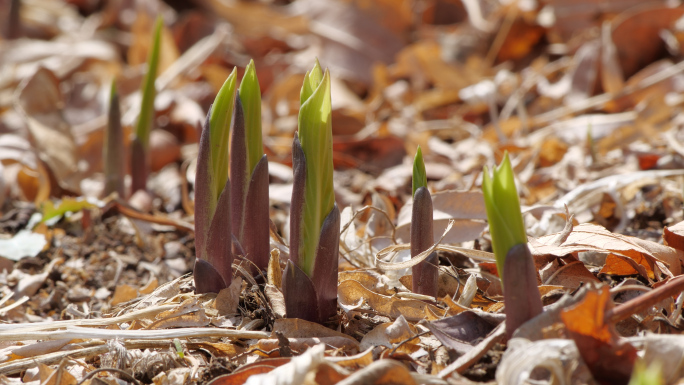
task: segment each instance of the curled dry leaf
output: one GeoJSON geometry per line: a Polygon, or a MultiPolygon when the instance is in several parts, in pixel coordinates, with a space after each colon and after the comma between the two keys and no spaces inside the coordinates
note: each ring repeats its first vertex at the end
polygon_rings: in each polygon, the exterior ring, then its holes
{"type": "Polygon", "coordinates": [[[288,338],[300,338],[323,337],[334,337],[345,338],[353,342],[357,341],[350,336],[330,329],[316,323],[300,319],[289,318],[274,321],[273,332],[279,332],[288,338]]]}
{"type": "Polygon", "coordinates": [[[78,170],[77,147],[70,127],[63,117],[61,110],[64,104],[63,97],[59,88],[59,80],[50,70],[40,67],[32,77],[23,82],[18,91],[17,102],[17,108],[24,118],[28,126],[33,146],[37,149],[39,157],[53,172],[58,183],[62,188],[76,193],[80,193],[80,174],[78,170]]]}
{"type": "Polygon", "coordinates": [[[235,277],[229,287],[222,289],[218,294],[215,301],[215,306],[220,315],[224,316],[237,314],[237,310],[242,290],[243,278],[235,277]]]}
{"type": "Polygon", "coordinates": [[[554,234],[542,237],[536,240],[530,240],[530,248],[534,256],[550,256],[562,257],[568,254],[575,254],[582,251],[593,251],[606,252],[608,256],[601,272],[606,274],[627,275],[639,274],[649,279],[661,280],[661,275],[672,276],[681,274],[681,266],[678,252],[673,248],[637,238],[613,233],[600,226],[589,224],[582,224],[575,227],[564,242],[559,246],[554,246],[547,243],[556,238],[554,234]]]}
{"type": "Polygon", "coordinates": [[[361,370],[357,371],[342,381],[336,383],[339,385],[359,385],[363,384],[386,385],[416,385],[417,383],[412,376],[408,369],[404,365],[397,361],[389,359],[385,359],[374,362],[361,370]]]}
{"type": "Polygon", "coordinates": [[[472,349],[476,341],[486,337],[496,326],[485,320],[476,313],[471,311],[465,311],[456,315],[438,320],[423,323],[446,347],[454,350],[461,354],[464,354],[472,349]]]}
{"type": "MultiPolygon", "coordinates": [[[[365,350],[375,347],[383,346],[391,349],[396,344],[408,340],[416,334],[415,327],[409,325],[404,317],[401,316],[391,323],[384,323],[376,327],[364,336],[360,344],[360,349],[365,350]]],[[[408,353],[412,353],[416,349],[408,350],[408,353]]],[[[411,345],[415,345],[416,340],[411,345]]],[[[409,344],[405,344],[401,346],[404,346],[409,344]]]]}
{"type": "Polygon", "coordinates": [[[425,302],[417,300],[405,300],[395,297],[384,296],[369,290],[358,282],[349,280],[341,283],[338,287],[338,299],[342,307],[356,308],[361,303],[367,303],[372,309],[380,314],[393,318],[404,316],[409,322],[416,322],[426,318],[429,320],[434,320],[439,318],[445,311],[425,302]]]}

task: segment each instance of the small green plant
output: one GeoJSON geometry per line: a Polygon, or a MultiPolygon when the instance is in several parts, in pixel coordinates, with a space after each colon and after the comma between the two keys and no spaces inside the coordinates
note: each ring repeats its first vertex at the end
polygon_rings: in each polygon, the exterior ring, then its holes
{"type": "Polygon", "coordinates": [[[247,256],[259,269],[267,269],[270,256],[269,251],[269,184],[268,161],[266,156],[263,152],[261,119],[261,95],[254,62],[250,61],[247,67],[239,88],[239,95],[236,99],[234,119],[231,131],[230,150],[230,163],[232,230],[247,256]]]}
{"type": "Polygon", "coordinates": [[[631,379],[630,380],[629,385],[664,385],[665,383],[662,372],[662,364],[658,361],[653,362],[647,368],[644,360],[638,360],[634,366],[631,379]]]}
{"type": "MultiPolygon", "coordinates": [[[[422,151],[419,145],[414,159],[413,168],[412,190],[413,196],[412,216],[411,225],[411,256],[415,257],[432,246],[434,240],[433,235],[433,208],[431,196],[427,186],[426,170],[422,155],[422,151]]],[[[412,291],[415,293],[436,297],[438,289],[438,256],[433,252],[429,257],[418,264],[412,267],[412,291]]]]}
{"type": "Polygon", "coordinates": [[[195,238],[196,258],[194,272],[196,293],[218,292],[231,284],[233,255],[232,251],[230,186],[228,160],[229,135],[236,95],[236,71],[234,70],[219,91],[208,115],[201,133],[195,184],[195,238]]]}
{"type": "Polygon", "coordinates": [[[156,94],[155,82],[157,74],[159,59],[161,39],[161,30],[163,26],[163,20],[158,16],[154,29],[152,45],[148,59],[148,69],[142,84],[142,96],[140,110],[134,137],[132,141],[131,155],[132,187],[131,194],[139,190],[145,190],[148,176],[150,171],[149,146],[150,133],[152,129],[155,111],[154,108],[154,102],[156,94]]]}
{"type": "Polygon", "coordinates": [[[506,333],[509,338],[520,325],[539,314],[543,309],[537,283],[537,273],[532,256],[527,245],[527,239],[513,172],[508,155],[506,152],[501,165],[493,170],[493,177],[484,166],[482,187],[494,254],[496,259],[497,269],[503,283],[504,298],[506,314],[506,333]]]}
{"type": "Polygon", "coordinates": [[[503,280],[504,264],[508,251],[517,244],[526,244],[527,240],[512,168],[509,160],[508,153],[505,153],[503,161],[499,167],[493,169],[493,177],[491,177],[488,168],[484,166],[482,186],[492,242],[492,247],[495,255],[497,267],[500,276],[503,280]]]}
{"type": "Polygon", "coordinates": [[[327,69],[324,74],[317,60],[314,68],[306,74],[300,95],[299,127],[293,142],[293,165],[294,177],[290,219],[290,259],[283,275],[283,291],[287,314],[291,318],[299,318],[322,323],[337,312],[337,284],[340,225],[340,213],[335,203],[333,185],[332,137],[330,75],[327,69]]]}
{"type": "Polygon", "coordinates": [[[110,90],[110,101],[108,115],[108,122],[105,133],[103,153],[103,164],[105,180],[104,194],[107,196],[116,191],[122,199],[124,196],[124,177],[125,173],[124,164],[121,160],[124,152],[124,140],[122,127],[118,92],[117,91],[115,80],[113,79],[110,90]]]}

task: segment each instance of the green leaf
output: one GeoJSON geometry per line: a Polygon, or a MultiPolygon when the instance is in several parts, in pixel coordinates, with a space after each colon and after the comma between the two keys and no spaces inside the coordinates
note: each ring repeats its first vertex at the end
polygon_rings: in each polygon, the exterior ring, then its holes
{"type": "Polygon", "coordinates": [[[304,104],[310,98],[321,82],[323,75],[322,69],[319,62],[317,58],[316,59],[315,64],[312,70],[306,73],[302,88],[300,92],[300,106],[304,104]]]}
{"type": "Polygon", "coordinates": [[[421,187],[427,187],[427,179],[425,166],[424,161],[422,155],[422,151],[420,146],[418,146],[413,165],[412,191],[412,196],[415,196],[416,190],[421,187]]]}
{"type": "Polygon", "coordinates": [[[148,61],[148,69],[143,82],[142,91],[142,98],[140,111],[135,134],[145,150],[149,147],[149,138],[154,116],[154,101],[156,94],[155,82],[157,74],[160,50],[161,32],[163,24],[163,19],[158,17],[155,25],[153,37],[152,47],[149,54],[148,61]]]}
{"type": "Polygon", "coordinates": [[[41,222],[45,222],[53,218],[62,216],[68,212],[76,213],[84,209],[88,209],[97,208],[98,206],[97,202],[92,202],[84,198],[76,198],[66,197],[56,206],[49,200],[44,202],[42,206],[42,214],[43,214],[41,222]]]}
{"type": "Polygon", "coordinates": [[[299,266],[307,275],[311,276],[312,272],[321,229],[323,222],[334,206],[332,143],[331,100],[330,75],[328,70],[322,77],[318,60],[313,69],[306,74],[301,93],[303,102],[300,108],[299,117],[299,137],[306,161],[306,178],[304,206],[302,216],[301,240],[299,251],[299,266]]]}
{"type": "Polygon", "coordinates": [[[210,160],[212,177],[212,189],[215,199],[218,199],[229,177],[229,149],[230,127],[234,108],[236,93],[236,87],[237,71],[235,67],[219,91],[212,106],[209,126],[210,132],[210,141],[211,155],[210,160]]]}
{"type": "Polygon", "coordinates": [[[491,177],[488,168],[484,166],[482,187],[490,230],[493,250],[496,258],[497,268],[500,276],[503,280],[504,264],[507,252],[515,245],[528,242],[522,218],[517,190],[515,186],[514,176],[507,151],[501,165],[493,170],[493,177],[491,177]]]}
{"type": "Polygon", "coordinates": [[[662,371],[662,363],[658,361],[653,361],[647,368],[644,360],[638,360],[634,366],[629,385],[661,385],[665,384],[662,371]]]}
{"type": "Polygon", "coordinates": [[[255,67],[253,60],[251,60],[246,69],[240,85],[239,92],[243,107],[245,119],[245,138],[248,163],[247,163],[249,175],[254,172],[255,167],[262,157],[263,153],[262,135],[261,114],[261,93],[255,67]]]}

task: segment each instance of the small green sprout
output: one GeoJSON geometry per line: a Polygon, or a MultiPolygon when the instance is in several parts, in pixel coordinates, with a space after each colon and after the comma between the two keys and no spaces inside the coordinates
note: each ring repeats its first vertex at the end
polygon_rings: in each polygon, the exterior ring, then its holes
{"type": "Polygon", "coordinates": [[[631,379],[630,380],[629,385],[664,385],[665,383],[662,371],[662,364],[658,361],[653,362],[647,368],[644,360],[638,360],[634,366],[631,379]]]}
{"type": "Polygon", "coordinates": [[[163,25],[162,17],[158,17],[154,29],[152,46],[149,53],[147,73],[142,84],[142,97],[140,110],[132,145],[131,155],[132,159],[132,193],[145,189],[148,175],[150,171],[149,148],[149,140],[155,113],[154,106],[154,102],[156,94],[155,82],[157,75],[159,61],[161,40],[161,32],[163,25]]]}
{"type": "Polygon", "coordinates": [[[180,359],[184,359],[184,353],[183,348],[179,339],[177,338],[176,337],[173,341],[174,347],[176,351],[176,353],[179,357],[180,359]]]}
{"type": "MultiPolygon", "coordinates": [[[[413,198],[411,229],[411,254],[412,258],[417,256],[432,246],[434,240],[433,233],[433,208],[431,195],[427,187],[427,182],[426,171],[421,148],[418,146],[413,165],[413,178],[412,182],[413,198]]],[[[436,297],[438,290],[438,257],[434,252],[423,261],[412,267],[412,289],[414,293],[436,297]]]]}
{"type": "Polygon", "coordinates": [[[412,189],[412,196],[415,196],[416,190],[421,187],[427,187],[427,179],[425,165],[422,154],[421,146],[418,146],[414,160],[413,168],[412,189]]]}
{"type": "Polygon", "coordinates": [[[527,240],[512,168],[506,152],[501,165],[493,170],[493,176],[490,176],[488,169],[484,166],[482,187],[492,243],[497,265],[498,272],[503,284],[503,288],[506,318],[505,322],[507,338],[511,338],[516,330],[524,323],[540,314],[543,310],[540,293],[537,284],[538,275],[532,255],[527,244],[527,240]]]}
{"type": "Polygon", "coordinates": [[[527,238],[521,212],[520,205],[513,172],[507,151],[500,166],[494,169],[491,178],[488,168],[484,166],[482,187],[490,230],[493,250],[496,258],[496,262],[499,275],[503,280],[504,264],[508,252],[514,245],[527,243],[527,238]]]}

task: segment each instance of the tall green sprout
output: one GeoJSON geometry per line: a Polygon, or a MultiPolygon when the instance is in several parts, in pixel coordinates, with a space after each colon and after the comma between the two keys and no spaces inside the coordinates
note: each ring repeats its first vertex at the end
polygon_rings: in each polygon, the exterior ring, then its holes
{"type": "Polygon", "coordinates": [[[328,71],[323,72],[317,60],[314,68],[306,74],[300,96],[299,129],[295,136],[292,149],[294,178],[290,214],[290,258],[283,275],[283,293],[288,317],[300,318],[316,322],[324,322],[337,311],[337,273],[340,227],[340,214],[334,199],[333,180],[331,103],[330,86],[330,75],[328,71]]]}
{"type": "Polygon", "coordinates": [[[232,265],[233,261],[231,227],[231,186],[228,167],[230,126],[235,105],[236,78],[235,69],[219,91],[205,122],[200,139],[195,185],[195,238],[196,258],[194,270],[195,287],[198,293],[217,292],[229,286],[232,281],[232,265]]]}
{"type": "Polygon", "coordinates": [[[307,275],[311,275],[321,228],[326,217],[334,207],[332,144],[332,135],[330,74],[327,70],[324,75],[317,59],[314,68],[306,74],[300,96],[299,128],[298,132],[301,146],[307,161],[304,211],[302,214],[303,222],[300,247],[299,266],[307,275]]]}
{"type": "Polygon", "coordinates": [[[157,75],[159,60],[161,40],[161,32],[163,25],[162,17],[158,17],[155,24],[152,45],[148,58],[148,69],[142,84],[142,97],[140,111],[132,144],[131,157],[132,155],[132,193],[145,189],[148,176],[150,171],[149,148],[149,140],[155,113],[154,106],[154,102],[156,94],[155,82],[157,75]]]}
{"type": "Polygon", "coordinates": [[[506,152],[501,165],[493,170],[493,176],[490,176],[488,168],[484,166],[482,187],[489,225],[491,238],[499,275],[502,281],[506,316],[505,324],[507,338],[511,338],[516,330],[524,323],[535,317],[543,311],[540,293],[537,285],[538,275],[532,255],[528,247],[526,234],[513,172],[508,155],[506,152]]]}
{"type": "Polygon", "coordinates": [[[241,83],[235,105],[235,113],[231,130],[230,151],[230,164],[232,229],[234,234],[241,246],[240,252],[244,253],[248,259],[252,261],[253,272],[267,268],[270,256],[269,249],[269,233],[268,160],[263,151],[261,119],[261,95],[254,62],[252,60],[247,67],[241,83]]]}

